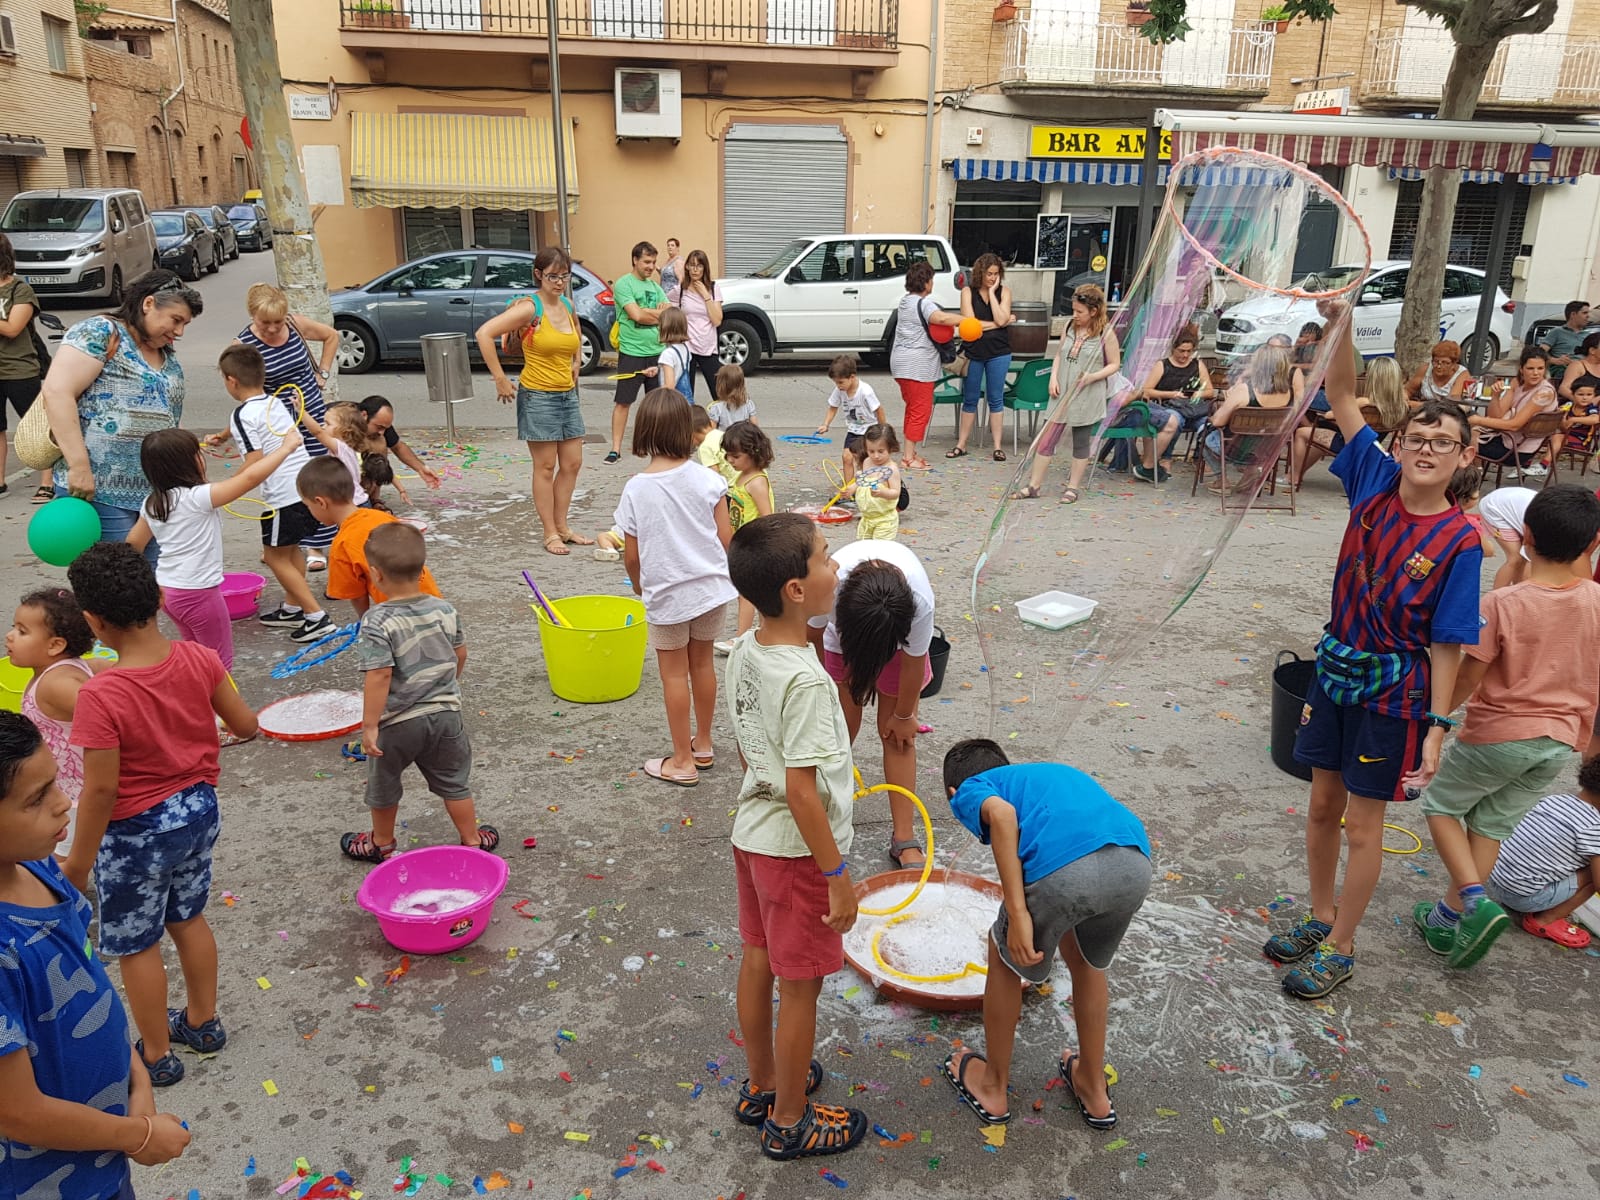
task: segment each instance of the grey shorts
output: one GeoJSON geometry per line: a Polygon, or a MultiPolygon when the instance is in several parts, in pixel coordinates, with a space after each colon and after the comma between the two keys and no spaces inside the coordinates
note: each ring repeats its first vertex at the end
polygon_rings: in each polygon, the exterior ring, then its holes
{"type": "Polygon", "coordinates": [[[403,795],[402,775],[406,767],[414,763],[435,795],[447,802],[471,798],[470,778],[472,761],[471,745],[459,710],[444,710],[424,714],[381,728],[377,739],[382,756],[369,756],[365,804],[372,809],[396,807],[403,795]]]}
{"type": "Polygon", "coordinates": [[[1136,847],[1106,846],[1064,866],[1025,887],[1025,901],[1034,926],[1034,949],[1044,954],[1041,962],[1027,968],[1010,961],[1006,940],[1009,920],[1003,904],[990,932],[1000,957],[1022,979],[1038,984],[1048,979],[1059,944],[1069,931],[1074,933],[1084,958],[1097,969],[1105,970],[1110,964],[1132,918],[1145,899],[1153,875],[1150,860],[1136,847]]]}
{"type": "Polygon", "coordinates": [[[574,388],[563,392],[538,391],[519,387],[516,399],[517,435],[520,440],[535,442],[559,442],[583,437],[586,432],[580,410],[578,390],[574,388]]]}
{"type": "Polygon", "coordinates": [[[1496,883],[1492,876],[1484,884],[1486,892],[1494,902],[1509,910],[1521,913],[1536,913],[1543,912],[1564,902],[1577,893],[1579,885],[1576,873],[1570,873],[1563,878],[1554,881],[1537,893],[1527,896],[1510,893],[1496,883]]]}
{"type": "Polygon", "coordinates": [[[685,648],[692,641],[712,642],[721,637],[726,619],[727,604],[722,604],[690,620],[671,624],[650,623],[649,628],[650,645],[657,651],[673,651],[685,648]]]}

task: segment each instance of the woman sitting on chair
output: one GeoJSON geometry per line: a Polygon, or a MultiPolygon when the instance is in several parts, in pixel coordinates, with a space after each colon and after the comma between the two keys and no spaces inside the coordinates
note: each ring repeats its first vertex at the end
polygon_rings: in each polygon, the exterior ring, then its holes
{"type": "Polygon", "coordinates": [[[1546,377],[1547,363],[1545,352],[1533,346],[1522,353],[1515,382],[1501,381],[1484,415],[1472,414],[1469,419],[1479,438],[1477,446],[1478,457],[1485,462],[1517,466],[1525,476],[1545,476],[1549,470],[1537,461],[1547,439],[1543,437],[1519,438],[1514,436],[1538,414],[1556,412],[1558,405],[1556,389],[1546,377]]]}
{"type": "MultiPolygon", "coordinates": [[[[1292,348],[1268,343],[1254,353],[1240,381],[1230,386],[1222,403],[1210,419],[1211,428],[1204,436],[1201,447],[1206,471],[1218,474],[1219,478],[1207,486],[1214,493],[1222,493],[1221,471],[1223,448],[1223,430],[1227,428],[1235,412],[1245,408],[1280,409],[1288,407],[1294,399],[1291,380],[1294,368],[1292,348]]],[[[1255,438],[1239,438],[1229,449],[1229,462],[1240,465],[1246,463],[1255,447],[1255,438]]],[[[1256,466],[1243,472],[1240,480],[1233,485],[1235,490],[1254,486],[1255,479],[1251,472],[1261,469],[1256,466]]]]}
{"type": "MultiPolygon", "coordinates": [[[[1411,410],[1406,398],[1406,383],[1397,361],[1390,356],[1373,360],[1368,364],[1365,378],[1366,394],[1358,400],[1370,424],[1381,438],[1399,427],[1411,410]]],[[[1335,455],[1343,448],[1345,438],[1335,429],[1324,439],[1317,436],[1327,431],[1323,425],[1303,425],[1295,431],[1295,451],[1293,456],[1296,468],[1293,486],[1298,490],[1310,468],[1323,457],[1335,455]]]]}

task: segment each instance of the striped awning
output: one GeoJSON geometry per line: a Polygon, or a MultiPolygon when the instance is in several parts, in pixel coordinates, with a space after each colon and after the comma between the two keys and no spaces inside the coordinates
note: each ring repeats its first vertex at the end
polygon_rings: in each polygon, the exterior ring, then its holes
{"type": "MultiPolygon", "coordinates": [[[[553,124],[550,119],[438,113],[420,114],[383,114],[356,112],[352,114],[351,189],[356,207],[424,207],[554,211],[557,205],[553,124]]],[[[577,211],[578,185],[574,129],[569,119],[565,135],[566,181],[569,213],[577,211]]]]}
{"type": "MultiPolygon", "coordinates": [[[[1529,163],[1531,147],[1525,143],[1484,141],[1439,141],[1423,139],[1345,136],[1193,131],[1179,129],[1173,136],[1173,158],[1215,146],[1232,146],[1272,154],[1292,161],[1317,166],[1363,165],[1418,168],[1447,167],[1470,171],[1522,170],[1529,163]]],[[[1562,175],[1579,173],[1563,167],[1552,171],[1562,175]]]]}
{"type": "MultiPolygon", "coordinates": [[[[1519,183],[1532,185],[1541,184],[1575,184],[1579,182],[1579,176],[1558,176],[1542,172],[1521,173],[1516,177],[1519,183]]],[[[1505,176],[1502,172],[1465,170],[1461,174],[1462,182],[1477,184],[1491,184],[1501,182],[1505,176]]],[[[1412,181],[1422,180],[1427,173],[1422,169],[1411,167],[1389,167],[1388,179],[1412,181]]]]}
{"type": "MultiPolygon", "coordinates": [[[[1006,160],[967,158],[954,160],[950,165],[955,178],[960,181],[989,180],[998,181],[1133,186],[1142,184],[1142,163],[1111,161],[1006,160]]],[[[1211,167],[1189,169],[1180,183],[1186,187],[1240,185],[1265,186],[1270,173],[1259,169],[1211,167]]],[[[1165,188],[1168,178],[1168,166],[1160,164],[1157,177],[1157,185],[1165,188]]]]}

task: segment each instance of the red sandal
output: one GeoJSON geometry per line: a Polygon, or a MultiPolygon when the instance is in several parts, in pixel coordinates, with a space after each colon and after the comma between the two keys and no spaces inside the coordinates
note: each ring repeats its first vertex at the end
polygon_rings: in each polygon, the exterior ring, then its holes
{"type": "Polygon", "coordinates": [[[1571,949],[1583,949],[1588,947],[1592,940],[1590,933],[1562,917],[1545,923],[1539,923],[1533,914],[1522,916],[1521,925],[1526,932],[1537,937],[1544,938],[1571,949]]]}

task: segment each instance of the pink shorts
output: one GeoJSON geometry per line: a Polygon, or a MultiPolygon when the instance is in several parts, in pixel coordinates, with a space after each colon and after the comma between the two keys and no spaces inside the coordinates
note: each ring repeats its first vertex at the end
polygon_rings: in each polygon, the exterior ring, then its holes
{"type": "Polygon", "coordinates": [[[680,650],[686,647],[691,640],[711,642],[721,637],[725,622],[727,604],[722,604],[688,621],[662,625],[655,623],[649,624],[649,636],[652,647],[659,652],[680,650]]]}
{"type": "MultiPolygon", "coordinates": [[[[877,679],[876,690],[880,695],[896,696],[899,690],[901,663],[907,656],[905,651],[901,650],[890,661],[877,679]]],[[[847,678],[846,664],[842,654],[829,650],[824,650],[824,665],[829,676],[837,682],[842,682],[847,678]]],[[[933,675],[930,656],[924,656],[924,689],[932,681],[933,675]]]]}
{"type": "Polygon", "coordinates": [[[828,881],[813,858],[778,858],[733,848],[738,890],[739,932],[744,944],[766,949],[773,974],[780,979],[820,979],[843,968],[842,937],[822,922],[829,910],[828,881]]]}

